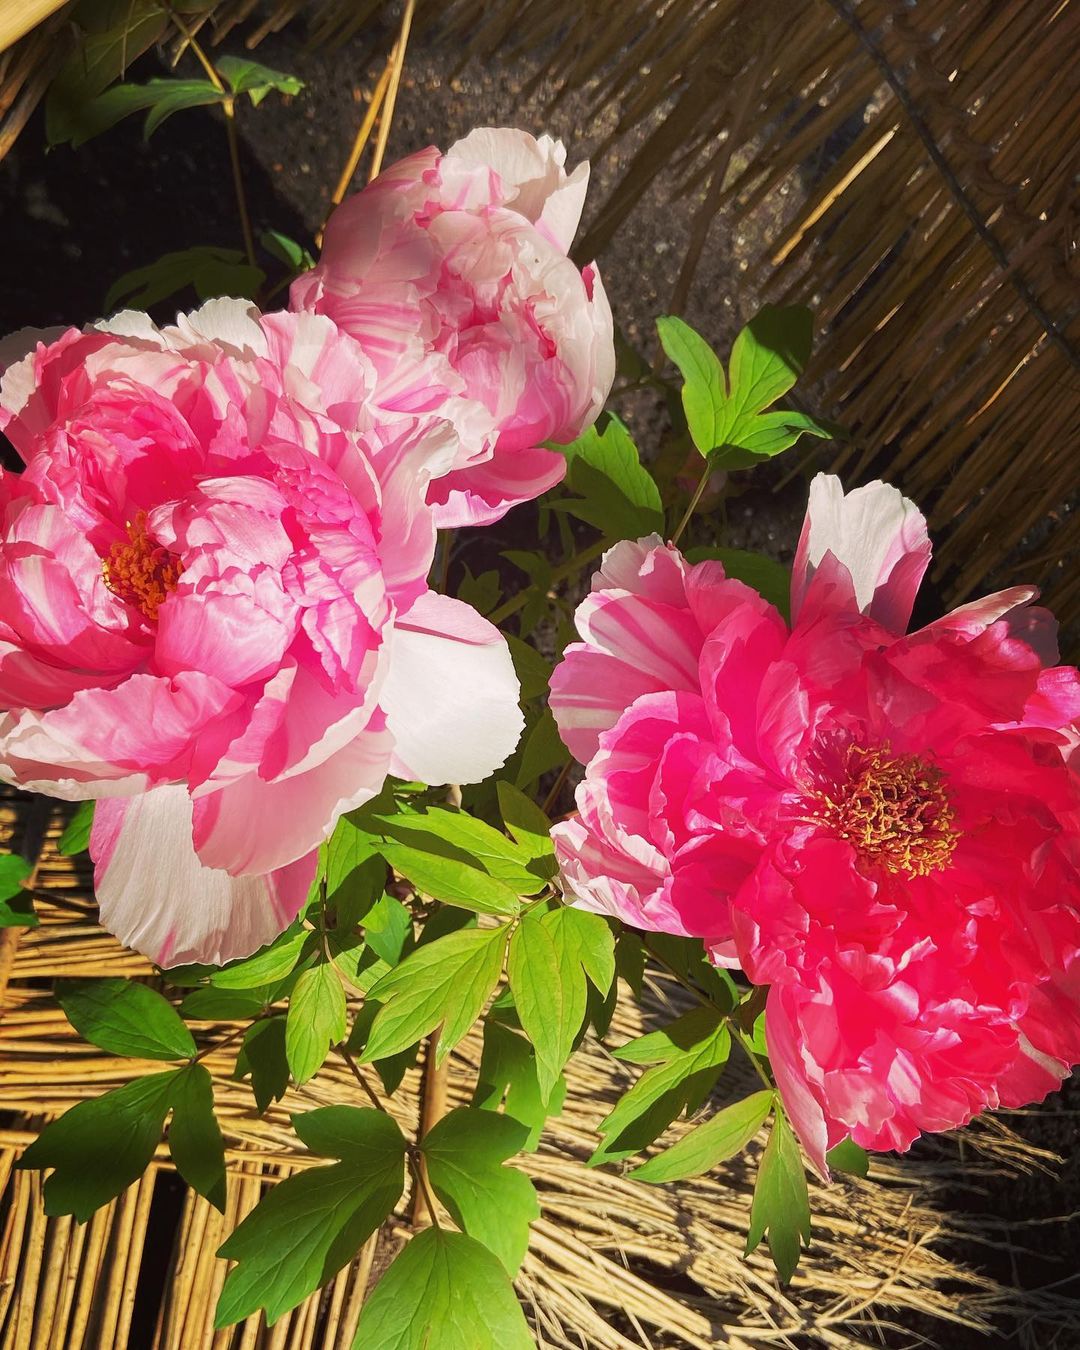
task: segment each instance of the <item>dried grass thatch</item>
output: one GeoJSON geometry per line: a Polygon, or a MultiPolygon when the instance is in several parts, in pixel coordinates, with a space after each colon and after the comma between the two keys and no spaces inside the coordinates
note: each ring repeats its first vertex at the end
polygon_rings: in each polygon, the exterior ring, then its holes
{"type": "MultiPolygon", "coordinates": [[[[876,1344],[887,1327],[950,1341],[949,1325],[990,1333],[1002,1320],[1023,1317],[1046,1333],[1080,1331],[1080,1303],[1005,1289],[955,1262],[949,1244],[965,1234],[934,1202],[950,1183],[982,1184],[1001,1170],[1045,1160],[1000,1126],[970,1136],[984,1154],[960,1168],[954,1149],[922,1164],[875,1164],[875,1182],[846,1181],[814,1189],[815,1239],[790,1290],[779,1291],[767,1256],[741,1257],[752,1175],[742,1162],[676,1188],[656,1188],[583,1165],[596,1141],[595,1124],[622,1089],[627,1070],[593,1041],[572,1062],[566,1111],[550,1123],[538,1152],[524,1160],[544,1207],[517,1285],[542,1345],[554,1350],[637,1350],[641,1347],[750,1350],[793,1344],[839,1350],[876,1344]]],[[[118,975],[153,978],[151,967],[96,927],[85,872],[55,855],[56,821],[22,798],[16,843],[25,848],[48,825],[37,876],[42,926],[30,931],[5,930],[0,987],[0,1345],[6,1350],[67,1350],[128,1344],[134,1326],[155,1326],[155,1350],[348,1347],[367,1285],[408,1231],[405,1210],[328,1289],[267,1330],[256,1317],[234,1329],[213,1332],[213,1310],[226,1270],[213,1251],[269,1185],[312,1162],[288,1126],[288,1113],[334,1102],[364,1101],[346,1067],[335,1064],[259,1118],[247,1086],[230,1080],[235,1047],[226,1047],[229,1024],[206,1024],[203,1031],[223,1046],[207,1056],[228,1151],[229,1202],[224,1218],[191,1192],[172,1208],[161,1198],[177,1186],[163,1149],[144,1178],[84,1226],[43,1216],[41,1176],[11,1169],[42,1123],[78,1101],[162,1066],[107,1056],[77,1039],[50,995],[52,977],[118,975]],[[153,1272],[170,1252],[160,1291],[153,1272]]],[[[677,1007],[679,992],[658,977],[642,1014],[627,999],[612,1034],[617,1040],[638,1033],[642,1018],[677,1007]]],[[[479,1040],[473,1035],[450,1058],[448,1106],[467,1101],[478,1063],[479,1040]]],[[[406,1132],[417,1129],[418,1075],[414,1070],[391,1103],[406,1132]]]]}
{"type": "MultiPolygon", "coordinates": [[[[619,146],[636,126],[651,127],[581,244],[581,256],[599,256],[658,174],[675,166],[696,222],[672,308],[681,307],[713,223],[767,240],[747,279],[771,295],[812,295],[829,332],[815,359],[836,416],[857,434],[842,462],[853,476],[883,472],[929,506],[940,547],[937,573],[951,600],[968,597],[996,570],[1038,581],[1068,621],[1080,622],[1080,533],[1074,448],[1080,428],[1080,298],[1076,238],[1080,95],[1080,4],[1075,0],[920,0],[593,0],[418,0],[416,25],[443,24],[466,55],[542,54],[537,80],[553,77],[566,89],[590,89],[595,106],[617,114],[609,146],[619,146]]],[[[240,28],[249,46],[299,16],[313,44],[341,42],[387,8],[387,0],[219,0],[212,21],[219,36],[240,28]]],[[[0,58],[0,156],[24,124],[65,47],[63,10],[0,58]]]]}

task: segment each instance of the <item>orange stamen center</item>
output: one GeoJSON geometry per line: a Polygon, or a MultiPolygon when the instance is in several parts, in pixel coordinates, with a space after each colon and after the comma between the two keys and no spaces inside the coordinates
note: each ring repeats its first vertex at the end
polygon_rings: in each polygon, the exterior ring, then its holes
{"type": "Polygon", "coordinates": [[[925,876],[948,865],[961,831],[953,828],[954,815],[941,770],[912,754],[892,755],[888,745],[873,750],[850,744],[846,752],[841,783],[813,794],[812,818],[851,844],[865,862],[908,877],[925,876]]]}
{"type": "Polygon", "coordinates": [[[137,607],[150,622],[156,621],[159,607],[176,587],[183,565],[179,558],[158,544],[146,532],[146,512],[140,511],[126,526],[127,540],[114,542],[102,564],[103,577],[107,588],[122,600],[137,607]]]}

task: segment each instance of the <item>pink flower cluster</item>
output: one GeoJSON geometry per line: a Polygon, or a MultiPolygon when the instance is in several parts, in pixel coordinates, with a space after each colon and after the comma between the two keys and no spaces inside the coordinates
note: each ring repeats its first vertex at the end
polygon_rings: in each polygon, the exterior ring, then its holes
{"type": "Polygon", "coordinates": [[[962,607],[915,633],[905,631],[930,552],[924,520],[896,490],[877,483],[844,496],[836,479],[822,476],[814,481],[792,581],[792,623],[713,561],[693,565],[657,538],[618,544],[608,553],[576,620],[581,638],[554,673],[551,703],[565,743],[587,768],[575,816],[553,830],[564,883],[575,903],[643,929],[702,937],[718,964],[740,966],[754,983],[769,985],[765,1033],[775,1077],[808,1155],[824,1173],[826,1150],[848,1135],[868,1149],[906,1149],[919,1133],[960,1125],[985,1108],[1043,1098],[1080,1059],[1080,783],[1075,764],[1080,676],[1057,664],[1053,619],[1020,587],[962,607]]]}
{"type": "Polygon", "coordinates": [[[430,150],[394,168],[334,216],[320,269],[296,288],[292,312],[264,316],[244,301],[215,300],[166,329],[131,311],[84,331],[15,335],[0,352],[0,426],[25,464],[21,472],[0,471],[0,779],[68,799],[98,798],[91,844],[103,924],[162,965],[243,956],[276,936],[306,901],[319,847],[341,815],[377,794],[388,772],[429,783],[481,781],[512,753],[523,723],[506,640],[469,606],[428,589],[438,524],[488,521],[556,481],[562,460],[537,443],[577,435],[599,412],[613,369],[611,321],[595,274],[580,275],[565,256],[585,191],[585,170],[565,176],[561,147],[511,131],[478,132],[443,157],[430,150]]]}

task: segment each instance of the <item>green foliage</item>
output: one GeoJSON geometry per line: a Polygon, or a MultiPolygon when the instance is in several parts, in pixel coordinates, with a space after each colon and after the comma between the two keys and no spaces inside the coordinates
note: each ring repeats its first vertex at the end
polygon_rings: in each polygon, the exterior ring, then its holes
{"type": "Polygon", "coordinates": [[[125,273],[113,284],[105,298],[104,311],[109,314],[119,307],[146,309],[190,286],[201,302],[221,296],[253,298],[265,280],[265,274],[260,268],[249,265],[240,251],[212,246],[199,246],[165,254],[153,262],[125,273]]]}
{"type": "Polygon", "coordinates": [[[127,66],[162,37],[169,23],[167,12],[157,0],[116,0],[103,4],[98,0],[81,0],[70,17],[87,35],[64,63],[50,85],[46,99],[46,136],[50,147],[70,141],[78,134],[86,106],[125,72],[127,66]]]}
{"type": "Polygon", "coordinates": [[[187,79],[155,78],[142,85],[119,83],[86,101],[79,109],[69,139],[73,148],[77,149],[90,140],[136,112],[146,111],[147,115],[144,123],[144,139],[148,139],[159,126],[173,114],[192,108],[223,103],[227,96],[207,79],[187,79]]]}
{"type": "MultiPolygon", "coordinates": [[[[252,956],[218,969],[209,968],[207,972],[211,984],[220,989],[254,989],[282,980],[292,972],[298,963],[307,938],[306,932],[292,928],[284,933],[272,943],[252,956]]],[[[175,981],[177,972],[169,971],[169,977],[175,981]]]]}
{"type": "Polygon", "coordinates": [[[451,849],[442,854],[431,851],[433,843],[429,838],[422,849],[394,841],[381,846],[382,854],[394,869],[425,895],[474,912],[511,916],[519,911],[520,903],[514,890],[503,882],[453,855],[451,849]]]}
{"type": "Polygon", "coordinates": [[[540,1096],[548,1098],[582,1030],[587,1010],[587,978],[603,996],[614,978],[614,940],[607,923],[598,916],[564,906],[542,915],[525,914],[511,939],[508,966],[509,981],[520,1021],[535,1049],[540,1096]]]}
{"type": "Polygon", "coordinates": [[[246,1030],[233,1074],[236,1079],[242,1079],[250,1075],[252,1089],[259,1113],[265,1112],[273,1100],[281,1100],[289,1085],[290,1073],[286,1050],[284,1016],[277,1016],[254,1023],[246,1030]]]}
{"type": "Polygon", "coordinates": [[[329,1166],[312,1168],[289,1177],[274,1187],[221,1246],[218,1255],[238,1262],[227,1278],[216,1310],[216,1325],[220,1328],[243,1319],[262,1307],[270,1325],[328,1280],[353,1257],[394,1208],[404,1188],[405,1141],[392,1117],[376,1110],[334,1106],[292,1117],[295,1129],[312,1151],[341,1160],[329,1166]]]}
{"type": "Polygon", "coordinates": [[[383,977],[371,991],[371,997],[382,1005],[374,1020],[361,1058],[366,1062],[375,1061],[405,1050],[441,1026],[437,1057],[440,1061],[464,1036],[480,1014],[499,980],[506,944],[506,929],[468,929],[456,931],[419,947],[403,963],[383,977]]]}
{"type": "Polygon", "coordinates": [[[64,856],[74,856],[88,849],[93,820],[95,803],[91,800],[79,803],[73,815],[62,833],[57,847],[60,854],[64,856]]]}
{"type": "Polygon", "coordinates": [[[503,1265],[486,1247],[465,1234],[431,1227],[414,1237],[389,1268],[364,1304],[352,1350],[458,1350],[533,1350],[534,1342],[503,1265]]]}
{"type": "Polygon", "coordinates": [[[717,356],[703,339],[681,319],[669,315],[656,321],[663,349],[683,375],[682,403],[692,441],[713,468],[742,468],[790,448],[804,433],[829,440],[843,434],[837,427],[800,412],[786,410],[764,411],[794,386],[809,358],[812,342],[812,317],[809,310],[801,306],[781,307],[765,305],[734,341],[727,377],[717,356]]]}
{"type": "Polygon", "coordinates": [[[34,911],[32,897],[22,886],[33,870],[30,862],[16,854],[0,854],[0,928],[16,926],[31,927],[37,926],[39,921],[34,911]]]}
{"type": "Polygon", "coordinates": [[[528,729],[519,752],[520,757],[515,777],[515,785],[520,791],[532,787],[546,773],[565,764],[570,755],[561,741],[556,723],[549,709],[545,708],[528,729]]]}
{"type": "Polygon", "coordinates": [[[179,1173],[187,1183],[220,1211],[225,1212],[226,1188],[224,1157],[224,1141],[213,1110],[213,1089],[210,1074],[201,1063],[194,1063],[175,1074],[169,1099],[173,1112],[168,1134],[170,1153],[179,1173]]]}
{"type": "Polygon", "coordinates": [[[773,1261],[782,1283],[790,1281],[800,1257],[800,1238],[808,1243],[811,1235],[809,1202],[804,1166],[798,1145],[782,1110],[777,1106],[771,1133],[760,1163],[752,1205],[746,1252],[751,1253],[767,1233],[773,1261]]]}
{"type": "Polygon", "coordinates": [[[835,1145],[826,1155],[826,1161],[830,1169],[847,1173],[864,1179],[869,1175],[869,1156],[865,1150],[848,1138],[835,1145]]]}
{"type": "Polygon", "coordinates": [[[664,518],[659,490],[640,458],[638,450],[625,426],[617,417],[609,416],[602,430],[592,427],[579,438],[566,446],[551,446],[567,457],[566,486],[577,495],[570,501],[553,503],[554,508],[566,510],[614,539],[633,538],[664,529],[664,518]]]}
{"type": "Polygon", "coordinates": [[[731,1042],[728,1029],[720,1011],[703,1005],[683,1015],[668,1027],[639,1038],[615,1052],[616,1057],[627,1062],[655,1064],[638,1079],[597,1128],[604,1140],[590,1159],[590,1165],[621,1159],[636,1153],[652,1142],[684,1111],[688,1117],[701,1108],[711,1092],[728,1057],[731,1042]]]}
{"type": "Polygon", "coordinates": [[[305,1083],[321,1068],[332,1045],[342,1042],[348,1030],[345,995],[340,976],[333,964],[319,963],[301,973],[291,994],[285,1028],[286,1058],[293,1077],[298,1085],[305,1083]]]}
{"type": "Polygon", "coordinates": [[[54,1169],[44,1186],[44,1205],[47,1215],[71,1214],[81,1223],[138,1179],[149,1165],[161,1136],[175,1081],[181,1069],[145,1076],[99,1097],[80,1102],[43,1130],[18,1161],[19,1168],[54,1169]]]}
{"type": "Polygon", "coordinates": [[[247,94],[255,107],[273,90],[288,96],[295,96],[305,87],[298,77],[269,68],[246,57],[222,56],[215,62],[218,73],[234,95],[247,94]]]}
{"type": "Polygon", "coordinates": [[[725,1108],[691,1131],[670,1148],[654,1157],[630,1174],[642,1180],[653,1182],[675,1181],[703,1174],[720,1162],[729,1159],[743,1150],[764,1122],[773,1106],[775,1095],[772,1091],[764,1090],[725,1108]]]}
{"type": "Polygon", "coordinates": [[[269,255],[283,263],[292,271],[298,273],[308,270],[315,266],[315,260],[309,250],[290,237],[279,231],[268,229],[259,234],[259,242],[269,255]]]}
{"type": "Polygon", "coordinates": [[[54,988],[55,995],[70,1023],[84,1039],[113,1054],[161,1060],[183,1060],[195,1055],[196,1046],[190,1032],[172,1005],[161,995],[146,985],[122,978],[58,980],[54,988]]]}
{"type": "Polygon", "coordinates": [[[527,866],[546,876],[553,876],[557,870],[554,848],[550,836],[551,823],[544,811],[516,787],[503,779],[497,783],[497,798],[504,825],[519,847],[527,861],[527,866]]]}
{"type": "Polygon", "coordinates": [[[431,1185],[460,1228],[497,1255],[511,1276],[515,1275],[527,1250],[529,1224],[541,1214],[533,1183],[521,1171],[502,1165],[521,1150],[529,1135],[528,1128],[508,1116],[462,1107],[446,1115],[421,1140],[431,1185]]]}
{"type": "MultiPolygon", "coordinates": [[[[378,824],[392,839],[417,851],[463,862],[471,869],[480,869],[510,888],[512,899],[504,900],[505,909],[489,909],[485,912],[512,914],[518,909],[517,897],[535,895],[544,888],[546,880],[528,869],[531,860],[519,845],[489,825],[466,812],[431,806],[426,812],[388,818],[376,818],[378,824]]],[[[444,893],[435,897],[455,903],[463,903],[444,893]]],[[[468,876],[469,887],[476,888],[476,879],[468,876]]]]}
{"type": "Polygon", "coordinates": [[[481,1109],[493,1111],[504,1105],[506,1114],[527,1128],[528,1133],[520,1148],[531,1152],[537,1147],[546,1119],[561,1110],[566,1091],[566,1081],[561,1074],[547,1098],[540,1091],[535,1050],[525,1038],[495,1019],[494,1012],[485,1023],[482,1055],[472,1104],[481,1109]]]}

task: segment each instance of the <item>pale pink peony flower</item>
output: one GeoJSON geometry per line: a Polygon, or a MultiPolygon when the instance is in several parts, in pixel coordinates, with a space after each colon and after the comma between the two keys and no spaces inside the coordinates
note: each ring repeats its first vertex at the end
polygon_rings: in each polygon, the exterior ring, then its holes
{"type": "Polygon", "coordinates": [[[441,527],[494,522],[514,505],[538,496],[562,479],[566,460],[540,443],[571,441],[595,421],[610,389],[615,369],[612,316],[595,266],[580,271],[566,256],[580,217],[589,176],[585,163],[567,176],[563,144],[510,129],[478,129],[443,153],[432,147],[401,160],[340,206],[328,222],[320,263],[292,284],[291,308],[327,314],[360,341],[380,373],[378,399],[388,407],[451,417],[462,437],[452,471],[431,484],[429,496],[441,527]]]}
{"type": "Polygon", "coordinates": [[[826,1150],[848,1135],[870,1149],[906,1149],[920,1133],[959,1126],[982,1109],[1042,1099],[1080,1058],[1080,780],[1067,763],[1080,713],[1080,676],[1057,665],[1052,616],[1029,606],[1035,591],[1019,587],[964,606],[916,633],[904,634],[930,551],[923,517],[896,490],[878,482],[844,496],[835,477],[815,479],[792,581],[793,624],[713,561],[692,566],[657,538],[615,545],[576,615],[583,642],[570,647],[552,679],[551,704],[565,742],[588,769],[577,796],[579,814],[553,830],[566,889],[576,904],[646,929],[703,937],[718,964],[740,965],[754,983],[769,985],[765,1027],[773,1071],[808,1155],[824,1173],[826,1150]]]}
{"type": "Polygon", "coordinates": [[[428,480],[457,455],[457,436],[448,423],[385,414],[369,404],[375,373],[356,344],[323,316],[282,314],[262,317],[246,302],[218,299],[160,331],[144,316],[128,312],[85,332],[69,331],[8,368],[0,385],[0,425],[26,464],[22,473],[0,473],[0,778],[20,786],[71,799],[98,798],[92,842],[102,923],[161,964],[226,960],[252,951],[284,929],[306,898],[318,847],[341,814],[374,796],[388,772],[433,783],[479,781],[513,750],[521,728],[517,683],[504,639],[470,607],[427,590],[436,527],[424,499],[428,480]]]}

